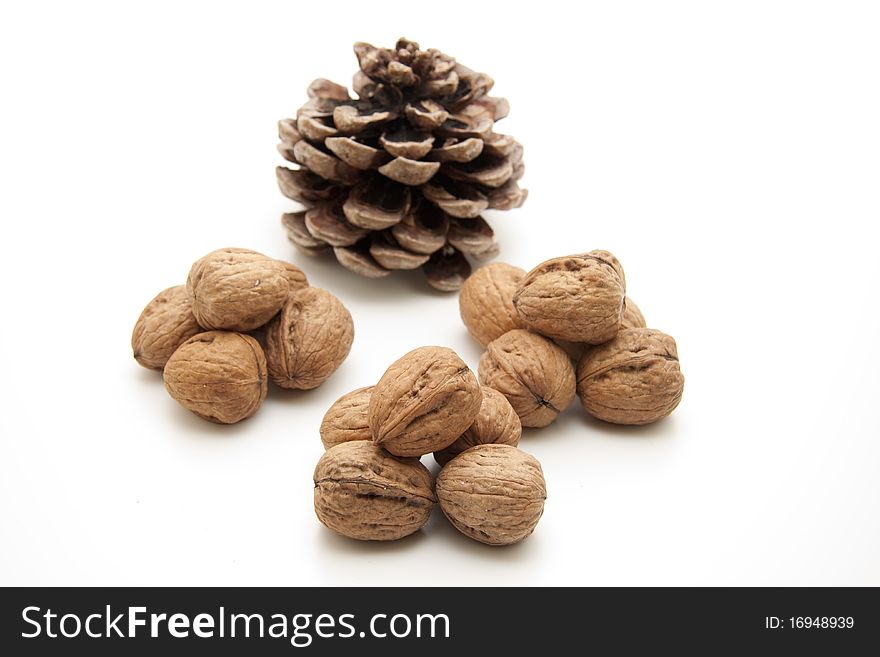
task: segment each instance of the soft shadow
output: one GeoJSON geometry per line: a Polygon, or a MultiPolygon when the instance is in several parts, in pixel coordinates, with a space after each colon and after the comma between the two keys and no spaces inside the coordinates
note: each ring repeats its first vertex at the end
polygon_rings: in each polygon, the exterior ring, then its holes
{"type": "Polygon", "coordinates": [[[435,479],[439,472],[442,466],[437,462],[432,453],[425,455],[420,459],[422,463],[429,471],[435,479]]]}
{"type": "Polygon", "coordinates": [[[424,540],[435,542],[444,541],[460,555],[494,563],[501,562],[515,563],[533,560],[539,549],[538,541],[534,535],[517,544],[506,546],[490,546],[471,539],[461,533],[452,526],[436,505],[428,522],[421,530],[411,535],[395,541],[360,541],[346,538],[326,528],[319,533],[322,550],[340,555],[364,555],[393,554],[417,548],[424,540]]]}
{"type": "Polygon", "coordinates": [[[197,440],[204,439],[216,440],[220,438],[232,439],[242,435],[249,431],[248,425],[252,423],[252,417],[233,424],[219,424],[204,419],[189,411],[172,400],[168,412],[170,418],[184,430],[183,435],[185,439],[193,438],[197,440]]]}
{"type": "Polygon", "coordinates": [[[265,405],[273,405],[276,403],[286,404],[291,403],[296,403],[308,397],[310,393],[314,393],[314,390],[308,390],[285,388],[276,385],[270,381],[268,394],[266,400],[262,403],[265,405]]]}
{"type": "Polygon", "coordinates": [[[478,364],[485,350],[479,344],[470,334],[462,323],[460,330],[457,330],[455,336],[457,343],[467,345],[459,349],[459,354],[468,364],[473,363],[472,371],[477,374],[478,364]]]}
{"type": "Polygon", "coordinates": [[[551,426],[540,428],[523,428],[520,446],[528,451],[529,445],[547,441],[556,442],[561,440],[580,441],[591,438],[659,441],[672,439],[676,434],[676,419],[674,414],[657,422],[648,425],[638,426],[617,425],[599,420],[586,413],[575,399],[574,404],[559,415],[551,426]]]}
{"type": "Polygon", "coordinates": [[[428,537],[424,528],[404,538],[393,541],[364,541],[352,539],[342,536],[325,527],[319,534],[319,540],[322,550],[340,555],[362,555],[391,554],[413,549],[428,537]]]}
{"type": "Polygon", "coordinates": [[[502,546],[487,545],[466,536],[457,530],[447,519],[437,505],[429,521],[422,530],[431,534],[431,539],[435,541],[445,541],[448,546],[459,554],[463,556],[494,563],[502,562],[511,563],[525,562],[534,560],[540,550],[539,544],[540,540],[536,532],[520,542],[512,545],[502,546]]]}
{"type": "Polygon", "coordinates": [[[653,440],[670,439],[676,435],[676,418],[674,414],[651,424],[638,426],[613,424],[595,418],[579,408],[575,408],[573,413],[569,413],[573,426],[582,428],[591,434],[599,434],[603,436],[636,440],[653,440]]]}
{"type": "Polygon", "coordinates": [[[132,360],[138,372],[137,376],[139,384],[144,384],[164,386],[162,371],[148,369],[138,365],[136,361],[132,360]]]}

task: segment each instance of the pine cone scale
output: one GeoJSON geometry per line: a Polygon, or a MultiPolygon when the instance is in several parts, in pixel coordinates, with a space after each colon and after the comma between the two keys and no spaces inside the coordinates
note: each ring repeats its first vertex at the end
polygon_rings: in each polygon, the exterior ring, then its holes
{"type": "Polygon", "coordinates": [[[402,248],[391,235],[384,232],[374,234],[371,240],[369,251],[378,264],[387,269],[394,270],[417,269],[426,263],[430,259],[430,254],[419,254],[402,248]]]}
{"type": "Polygon", "coordinates": [[[449,118],[449,113],[438,102],[427,99],[423,99],[412,103],[408,103],[404,111],[406,118],[414,127],[427,131],[435,130],[442,126],[449,118]]]}
{"type": "Polygon", "coordinates": [[[378,171],[387,177],[397,182],[410,186],[418,186],[424,184],[434,176],[440,167],[440,162],[428,162],[416,160],[412,160],[404,157],[398,157],[387,164],[379,167],[378,171]]]}
{"type": "Polygon", "coordinates": [[[368,278],[381,278],[389,275],[391,270],[385,268],[378,264],[369,252],[369,246],[365,241],[361,241],[356,245],[352,247],[334,247],[334,253],[339,263],[355,273],[368,278]]]}
{"type": "Polygon", "coordinates": [[[474,183],[493,188],[499,187],[506,183],[513,176],[513,166],[507,158],[493,160],[485,156],[464,166],[449,166],[445,168],[446,175],[457,181],[474,183]]]}
{"type": "Polygon", "coordinates": [[[327,250],[330,246],[322,241],[312,237],[305,224],[305,211],[293,213],[285,213],[282,217],[282,223],[288,234],[289,239],[301,250],[309,255],[313,255],[327,250]]]}
{"type": "Polygon", "coordinates": [[[325,140],[325,146],[344,162],[357,169],[363,170],[376,169],[391,160],[389,154],[349,137],[332,137],[325,140]]]}
{"type": "Polygon", "coordinates": [[[427,133],[416,132],[405,128],[399,128],[393,132],[387,131],[382,133],[379,140],[380,144],[384,150],[392,156],[418,160],[424,158],[432,149],[435,138],[427,133]]]}
{"type": "Polygon", "coordinates": [[[360,185],[352,189],[343,205],[343,209],[346,219],[356,226],[370,230],[382,230],[399,223],[405,216],[409,210],[411,201],[411,195],[408,188],[397,186],[392,183],[384,184],[382,180],[375,180],[364,185],[360,185]]]}
{"type": "Polygon", "coordinates": [[[358,180],[358,171],[332,155],[318,148],[305,139],[296,143],[293,148],[293,153],[297,163],[301,164],[308,170],[327,180],[347,184],[355,184],[358,180]]]}
{"type": "Polygon", "coordinates": [[[366,229],[359,228],[346,221],[341,209],[337,206],[322,205],[311,208],[305,213],[305,226],[310,236],[333,247],[352,246],[368,234],[366,229]]]}

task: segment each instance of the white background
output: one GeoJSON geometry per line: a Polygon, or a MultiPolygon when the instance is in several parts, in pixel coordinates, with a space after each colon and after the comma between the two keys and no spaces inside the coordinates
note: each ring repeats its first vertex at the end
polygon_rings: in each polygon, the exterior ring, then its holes
{"type": "Polygon", "coordinates": [[[0,388],[0,583],[145,585],[462,584],[880,585],[880,328],[877,224],[880,219],[880,19],[876,4],[849,2],[446,3],[20,3],[0,9],[0,160],[3,282],[0,388]],[[276,120],[295,113],[312,78],[324,76],[347,84],[357,65],[350,46],[357,39],[388,46],[403,34],[493,75],[513,111],[498,127],[525,143],[529,200],[521,210],[488,216],[503,243],[502,259],[527,268],[555,255],[606,247],[621,257],[632,296],[653,326],[677,338],[686,384],[683,402],[671,418],[646,428],[619,428],[592,421],[575,405],[548,429],[527,431],[520,445],[541,459],[550,491],[545,514],[533,536],[515,548],[491,549],[455,533],[438,512],[419,534],[392,544],[353,543],[324,529],[313,516],[311,471],[322,452],[317,430],[323,413],[340,394],[376,381],[389,363],[424,343],[452,346],[475,368],[481,353],[458,319],[457,296],[431,292],[417,274],[377,282],[359,279],[331,262],[303,257],[286,241],[278,216],[293,206],[275,188],[276,120]],[[139,368],[130,356],[130,331],[145,302],[166,286],[183,283],[192,260],[223,245],[249,247],[296,263],[349,306],[357,326],[353,352],[335,376],[315,392],[272,391],[260,413],[235,427],[214,426],[186,412],[165,394],[160,375],[139,368]]]}

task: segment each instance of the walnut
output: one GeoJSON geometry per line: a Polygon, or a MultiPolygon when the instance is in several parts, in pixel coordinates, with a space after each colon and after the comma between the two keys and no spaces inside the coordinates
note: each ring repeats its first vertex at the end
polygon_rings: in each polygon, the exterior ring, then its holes
{"type": "Polygon", "coordinates": [[[522,269],[503,263],[492,263],[476,270],[463,284],[459,298],[460,315],[471,336],[483,347],[509,330],[522,327],[513,302],[513,296],[526,274],[522,269]]]}
{"type": "Polygon", "coordinates": [[[575,379],[573,365],[564,351],[550,340],[527,330],[514,329],[489,344],[479,363],[479,376],[482,383],[502,393],[508,400],[520,419],[523,427],[543,427],[553,422],[558,414],[570,404],[575,394],[575,379]]]}
{"type": "Polygon", "coordinates": [[[192,312],[192,307],[185,286],[181,285],[163,290],[145,307],[135,325],[131,339],[131,343],[134,357],[140,365],[147,368],[161,371],[172,354],[187,339],[203,330],[198,324],[192,312]]]}
{"type": "Polygon", "coordinates": [[[164,370],[164,383],[169,394],[184,407],[203,418],[213,422],[231,424],[249,417],[258,410],[267,393],[267,381],[266,362],[263,352],[256,340],[250,336],[233,332],[209,331],[195,335],[182,344],[169,359],[164,370]]]}
{"type": "Polygon", "coordinates": [[[617,424],[640,425],[656,421],[670,414],[680,402],[684,383],[674,339],[657,330],[642,328],[621,330],[611,342],[591,350],[580,362],[578,368],[578,394],[584,408],[592,415],[600,419],[617,424]]]}
{"type": "Polygon", "coordinates": [[[532,533],[542,514],[546,495],[546,485],[540,464],[534,457],[512,446],[497,444],[488,444],[474,447],[457,456],[441,469],[436,482],[436,492],[443,513],[457,529],[470,538],[491,545],[506,545],[520,542],[532,533]]]}
{"type": "Polygon", "coordinates": [[[553,342],[563,350],[568,355],[575,366],[585,352],[593,346],[585,343],[570,342],[553,338],[553,342]]]}
{"type": "Polygon", "coordinates": [[[603,261],[613,268],[617,274],[624,288],[626,287],[625,273],[621,263],[614,254],[606,250],[596,249],[584,254],[577,254],[581,257],[591,256],[599,259],[603,261]]]}
{"type": "Polygon", "coordinates": [[[348,393],[337,399],[324,415],[319,431],[323,446],[327,449],[344,442],[360,440],[372,440],[372,433],[368,423],[368,408],[374,385],[357,389],[348,393]]]}
{"type": "Polygon", "coordinates": [[[624,311],[625,281],[622,268],[616,258],[606,251],[593,251],[589,253],[550,259],[529,272],[514,295],[513,302],[523,326],[551,338],[580,343],[600,344],[612,339],[618,330],[624,311]]]}
{"type": "Polygon", "coordinates": [[[279,314],[267,325],[265,334],[266,354],[270,376],[275,383],[283,388],[310,389],[317,387],[334,373],[349,354],[354,336],[354,328],[350,313],[336,297],[323,289],[308,287],[291,293],[279,314]]]}
{"type": "Polygon", "coordinates": [[[289,290],[291,293],[309,286],[307,278],[305,274],[301,269],[294,265],[285,261],[280,260],[276,261],[284,268],[284,275],[288,282],[289,290]]]}
{"type": "MultiPolygon", "coordinates": [[[[619,330],[630,328],[646,328],[646,322],[638,306],[629,297],[625,297],[625,309],[619,330]]],[[[564,350],[571,359],[575,365],[580,361],[589,350],[594,348],[594,345],[583,343],[570,342],[557,339],[552,340],[564,350]]]]}
{"type": "Polygon", "coordinates": [[[347,537],[362,540],[396,540],[418,531],[427,521],[436,501],[433,490],[431,473],[416,459],[404,459],[395,457],[373,443],[366,441],[352,441],[336,445],[327,450],[319,460],[314,473],[314,506],[317,517],[328,528],[347,537]]]}
{"type": "Polygon", "coordinates": [[[255,329],[269,321],[280,309],[287,298],[290,287],[287,268],[278,261],[251,250],[235,248],[226,248],[212,252],[195,262],[190,271],[187,286],[197,321],[207,329],[224,329],[244,332],[255,329]]]}
{"type": "Polygon", "coordinates": [[[631,298],[627,297],[625,299],[625,308],[622,320],[620,326],[620,330],[631,328],[646,328],[647,326],[646,321],[639,308],[631,298]]]}
{"type": "Polygon", "coordinates": [[[375,387],[369,404],[368,418],[375,442],[394,454],[400,456],[418,456],[443,449],[456,440],[473,422],[480,408],[482,396],[476,377],[456,353],[445,347],[428,346],[412,350],[391,365],[375,387]]]}
{"type": "Polygon", "coordinates": [[[434,452],[434,458],[440,465],[444,465],[453,458],[465,450],[480,444],[503,444],[517,446],[522,432],[522,426],[518,416],[503,394],[487,386],[481,386],[482,402],[477,416],[471,426],[454,442],[442,450],[434,452]]]}

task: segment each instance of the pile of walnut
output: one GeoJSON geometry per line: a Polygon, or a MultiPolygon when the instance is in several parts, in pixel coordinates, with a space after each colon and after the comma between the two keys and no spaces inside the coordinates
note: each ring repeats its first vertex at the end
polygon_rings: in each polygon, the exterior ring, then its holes
{"type": "Polygon", "coordinates": [[[146,305],[134,328],[131,342],[135,359],[146,368],[162,371],[167,392],[181,405],[206,420],[227,425],[253,416],[267,395],[269,377],[282,388],[311,389],[321,384],[338,368],[350,352],[354,331],[350,313],[336,297],[321,289],[310,287],[303,272],[295,266],[247,249],[227,248],[212,252],[193,263],[186,285],[167,288],[146,305]]]}
{"type": "Polygon", "coordinates": [[[668,416],[680,403],[684,382],[673,337],[648,327],[638,307],[627,297],[624,270],[615,256],[607,251],[597,250],[582,254],[556,258],[544,262],[528,273],[509,264],[493,263],[478,270],[465,282],[460,295],[460,314],[471,335],[486,349],[479,363],[480,382],[504,394],[525,427],[545,427],[578,396],[585,411],[600,420],[623,425],[645,425],[668,416]]]}
{"type": "Polygon", "coordinates": [[[532,533],[542,514],[547,490],[538,460],[517,448],[521,432],[520,418],[503,395],[479,383],[472,372],[456,353],[446,347],[422,347],[408,353],[391,365],[375,386],[355,390],[338,399],[326,413],[319,432],[326,449],[314,472],[314,507],[320,522],[342,535],[359,540],[395,540],[416,532],[425,524],[436,502],[453,525],[466,536],[490,545],[507,545],[521,541],[532,533]],[[442,467],[435,481],[418,457],[432,452],[442,467]]]}

